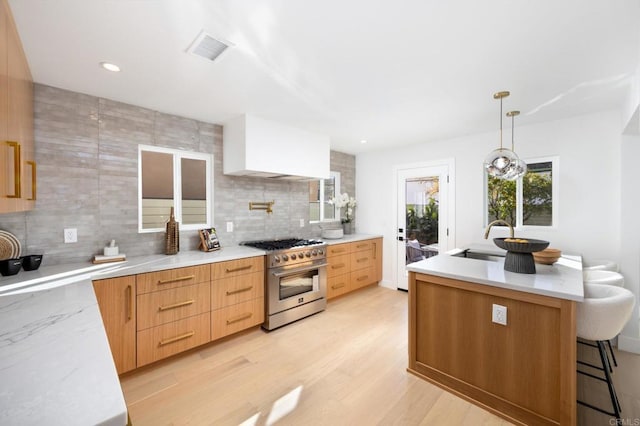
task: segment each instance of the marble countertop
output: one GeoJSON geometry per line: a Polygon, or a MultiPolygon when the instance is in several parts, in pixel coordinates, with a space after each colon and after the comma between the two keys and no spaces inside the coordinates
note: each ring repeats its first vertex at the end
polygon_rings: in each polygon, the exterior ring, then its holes
{"type": "Polygon", "coordinates": [[[359,241],[376,238],[382,238],[382,235],[364,234],[348,234],[338,239],[329,239],[325,238],[321,240],[329,244],[327,245],[332,245],[352,242],[359,241]]]}
{"type": "Polygon", "coordinates": [[[35,292],[0,297],[0,424],[5,425],[125,425],[127,421],[127,410],[93,289],[90,282],[82,281],[61,287],[35,292]]]}
{"type": "MultiPolygon", "coordinates": [[[[89,263],[43,266],[35,271],[22,271],[17,275],[0,278],[0,396],[0,425],[125,425],[127,421],[127,410],[91,281],[97,279],[110,278],[265,255],[266,251],[244,246],[229,246],[213,252],[188,251],[169,256],[161,254],[129,258],[125,261],[95,265],[89,263]]],[[[326,240],[328,244],[334,244],[376,238],[372,235],[354,234],[338,240],[326,240]]]]}
{"type": "Polygon", "coordinates": [[[536,274],[523,274],[511,272],[504,270],[504,260],[489,261],[453,256],[452,254],[467,248],[500,255],[504,255],[504,250],[487,245],[475,244],[470,246],[455,250],[414,263],[407,265],[407,270],[420,273],[455,279],[530,293],[577,301],[582,301],[584,297],[583,292],[582,262],[580,256],[564,255],[554,265],[546,265],[536,264],[536,274]]]}
{"type": "MultiPolygon", "coordinates": [[[[213,252],[189,251],[170,256],[160,254],[130,258],[125,261],[95,265],[88,263],[44,266],[35,271],[21,271],[18,275],[0,278],[0,396],[0,425],[125,425],[127,421],[127,410],[91,281],[98,279],[110,278],[264,255],[266,251],[244,246],[229,246],[213,252]]],[[[377,238],[372,235],[354,234],[338,240],[326,240],[328,244],[333,244],[377,238]]]]}
{"type": "Polygon", "coordinates": [[[262,255],[263,251],[247,247],[231,246],[215,252],[183,252],[173,256],[157,255],[132,258],[124,262],[97,265],[79,264],[44,266],[36,271],[24,271],[18,275],[4,278],[0,283],[0,366],[0,425],[93,425],[122,426],[127,423],[127,410],[91,281],[95,279],[108,278],[262,255]]]}

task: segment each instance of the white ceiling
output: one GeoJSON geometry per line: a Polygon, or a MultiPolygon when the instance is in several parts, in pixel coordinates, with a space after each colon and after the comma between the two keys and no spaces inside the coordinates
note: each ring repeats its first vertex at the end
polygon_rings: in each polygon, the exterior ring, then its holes
{"type": "Polygon", "coordinates": [[[245,112],[331,136],[332,149],[354,154],[384,147],[435,140],[497,129],[499,104],[491,95],[498,90],[510,90],[513,95],[505,100],[505,110],[518,109],[524,113],[515,123],[532,123],[619,107],[624,100],[629,82],[638,66],[640,53],[640,0],[538,0],[402,0],[54,0],[9,0],[34,78],[37,82],[218,124],[245,112]],[[212,35],[235,44],[213,63],[184,53],[202,29],[212,35]],[[123,70],[112,74],[98,67],[100,61],[116,62],[123,70]]]}

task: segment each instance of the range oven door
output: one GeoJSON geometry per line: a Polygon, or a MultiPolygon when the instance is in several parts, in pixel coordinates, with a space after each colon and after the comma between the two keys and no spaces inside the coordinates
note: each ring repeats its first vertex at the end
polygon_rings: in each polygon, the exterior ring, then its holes
{"type": "Polygon", "coordinates": [[[326,297],[326,261],[317,262],[309,262],[277,268],[274,268],[269,271],[267,294],[268,292],[268,314],[270,315],[290,309],[326,297]]]}

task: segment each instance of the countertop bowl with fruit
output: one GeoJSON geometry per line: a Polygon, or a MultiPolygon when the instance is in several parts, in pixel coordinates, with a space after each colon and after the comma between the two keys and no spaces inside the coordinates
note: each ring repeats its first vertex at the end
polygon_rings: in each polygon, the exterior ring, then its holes
{"type": "Polygon", "coordinates": [[[548,247],[550,243],[548,241],[526,238],[528,239],[518,238],[494,238],[493,240],[496,245],[497,246],[510,252],[519,253],[529,253],[541,251],[548,247]]]}

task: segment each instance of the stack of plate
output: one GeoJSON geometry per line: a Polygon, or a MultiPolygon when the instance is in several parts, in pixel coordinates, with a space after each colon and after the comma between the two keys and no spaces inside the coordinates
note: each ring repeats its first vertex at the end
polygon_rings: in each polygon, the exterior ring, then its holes
{"type": "Polygon", "coordinates": [[[0,230],[0,260],[9,259],[19,258],[21,255],[21,245],[18,239],[12,234],[6,231],[0,230]]]}

